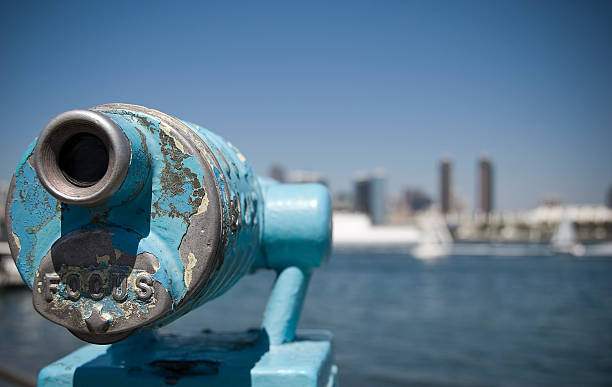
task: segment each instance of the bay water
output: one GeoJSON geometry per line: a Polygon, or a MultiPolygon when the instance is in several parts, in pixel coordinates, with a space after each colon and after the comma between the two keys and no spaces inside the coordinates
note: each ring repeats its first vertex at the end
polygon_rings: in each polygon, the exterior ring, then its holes
{"type": "MultiPolygon", "coordinates": [[[[427,261],[416,260],[404,254],[343,252],[334,254],[326,267],[316,270],[311,281],[299,328],[327,329],[334,334],[335,357],[341,386],[579,386],[612,386],[612,257],[583,258],[544,256],[483,257],[457,256],[427,261]]],[[[34,374],[42,367],[84,344],[64,329],[45,320],[34,311],[29,290],[0,290],[0,360],[3,365],[34,374]]],[[[165,332],[239,331],[259,326],[266,300],[274,280],[274,273],[260,272],[246,277],[227,293],[164,328],[165,332]]]]}

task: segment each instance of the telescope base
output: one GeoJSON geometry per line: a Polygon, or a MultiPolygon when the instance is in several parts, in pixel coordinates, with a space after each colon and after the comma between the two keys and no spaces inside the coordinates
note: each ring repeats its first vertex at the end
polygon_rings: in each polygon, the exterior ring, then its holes
{"type": "Polygon", "coordinates": [[[330,332],[319,330],[301,330],[297,332],[295,341],[279,345],[270,345],[266,330],[252,330],[240,333],[213,333],[208,331],[196,336],[186,336],[148,332],[138,333],[121,342],[110,345],[87,345],[42,369],[38,376],[38,386],[144,386],[148,387],[173,385],[180,386],[309,386],[330,387],[337,386],[337,368],[333,363],[332,338],[330,332]]]}

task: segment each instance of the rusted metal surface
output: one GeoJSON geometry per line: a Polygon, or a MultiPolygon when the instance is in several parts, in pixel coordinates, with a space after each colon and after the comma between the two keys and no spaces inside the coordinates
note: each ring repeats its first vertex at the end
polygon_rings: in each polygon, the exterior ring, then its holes
{"type": "Polygon", "coordinates": [[[250,269],[260,247],[261,219],[259,183],[244,158],[233,146],[204,129],[153,110],[137,106],[116,104],[99,106],[89,111],[72,111],[59,116],[46,127],[38,142],[30,147],[19,164],[12,183],[7,208],[11,250],[22,277],[32,289],[35,308],[45,317],[68,328],[78,336],[89,341],[105,343],[125,337],[136,329],[162,325],[176,318],[192,308],[221,294],[250,269]],[[104,140],[110,159],[106,173],[99,181],[84,187],[76,185],[56,164],[72,135],[80,133],[80,127],[104,140]],[[128,140],[128,147],[121,141],[121,135],[128,140]],[[126,148],[128,165],[115,160],[126,160],[126,148]]]}
{"type": "Polygon", "coordinates": [[[162,326],[223,293],[249,271],[266,268],[285,273],[278,278],[303,278],[278,282],[266,314],[264,326],[275,344],[290,341],[294,334],[311,270],[325,262],[330,250],[331,206],[327,189],[319,185],[290,185],[257,178],[241,152],[229,142],[202,127],[144,107],[133,105],[111,104],[63,113],[51,121],[21,159],[11,184],[6,214],[10,248],[21,276],[32,290],[34,307],[44,317],[67,328],[81,339],[100,344],[118,341],[137,331],[162,326]]]}

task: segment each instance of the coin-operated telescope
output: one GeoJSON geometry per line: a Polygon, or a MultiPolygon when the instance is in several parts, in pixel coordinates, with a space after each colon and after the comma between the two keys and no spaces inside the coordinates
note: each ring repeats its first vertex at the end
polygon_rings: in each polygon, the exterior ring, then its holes
{"type": "Polygon", "coordinates": [[[195,383],[299,385],[300,378],[324,384],[335,380],[335,368],[331,362],[331,342],[328,334],[306,334],[302,341],[293,340],[311,270],[326,262],[330,251],[331,207],[327,188],[317,184],[283,184],[256,176],[243,155],[232,144],[204,128],[151,109],[133,105],[109,104],[86,110],[67,111],[52,119],[21,159],[11,183],[6,210],[11,252],[23,279],[32,290],[34,307],[41,315],[89,343],[106,344],[128,339],[110,346],[87,346],[42,370],[39,385],[71,380],[73,384],[146,383],[195,383]],[[232,335],[205,334],[181,338],[144,333],[167,324],[225,292],[247,273],[260,269],[272,269],[279,273],[266,309],[261,331],[232,335]]]}

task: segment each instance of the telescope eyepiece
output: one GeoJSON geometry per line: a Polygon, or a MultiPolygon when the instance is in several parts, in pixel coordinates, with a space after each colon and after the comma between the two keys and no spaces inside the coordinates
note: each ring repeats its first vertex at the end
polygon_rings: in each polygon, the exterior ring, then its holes
{"type": "Polygon", "coordinates": [[[58,157],[58,165],[65,178],[71,183],[79,187],[89,187],[94,185],[102,179],[108,170],[109,157],[109,153],[104,142],[97,137],[89,133],[80,132],[74,135],[67,140],[61,147],[58,157]]]}
{"type": "Polygon", "coordinates": [[[107,117],[100,113],[87,110],[73,110],[61,114],[50,121],[40,134],[34,153],[34,167],[41,183],[52,195],[62,202],[92,207],[102,204],[112,197],[122,184],[129,168],[131,156],[131,149],[129,141],[123,130],[107,117]]]}

